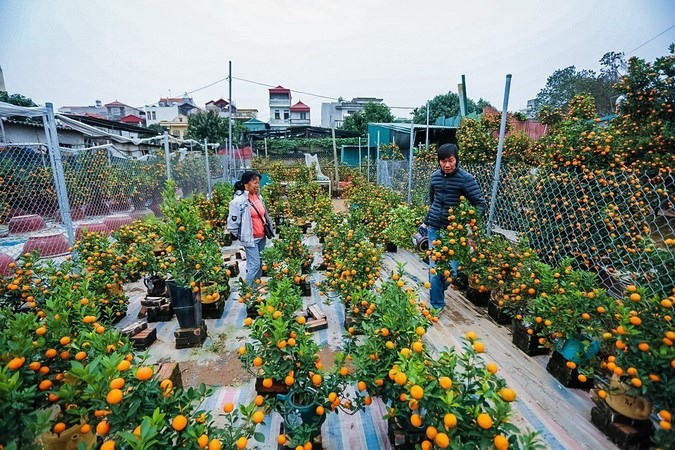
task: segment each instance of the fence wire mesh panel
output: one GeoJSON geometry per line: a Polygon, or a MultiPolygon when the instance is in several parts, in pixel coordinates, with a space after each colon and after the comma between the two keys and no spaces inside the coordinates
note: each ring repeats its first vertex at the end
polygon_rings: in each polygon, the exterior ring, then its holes
{"type": "Polygon", "coordinates": [[[408,178],[409,170],[409,165],[407,160],[381,160],[378,162],[377,173],[377,184],[392,190],[403,195],[407,195],[409,182],[408,178]]]}
{"type": "Polygon", "coordinates": [[[181,190],[184,196],[188,196],[193,193],[207,193],[208,187],[207,182],[206,159],[202,151],[196,151],[190,152],[182,150],[171,155],[170,164],[171,162],[171,173],[177,185],[181,190]]]}
{"type": "MultiPolygon", "coordinates": [[[[627,282],[631,280],[649,287],[653,293],[670,294],[669,290],[675,283],[675,255],[671,241],[675,236],[675,174],[671,173],[660,177],[650,178],[626,171],[587,171],[540,169],[521,164],[508,164],[501,167],[493,224],[497,230],[526,239],[545,261],[556,264],[564,257],[573,257],[580,266],[627,282]]],[[[439,167],[436,163],[413,161],[412,199],[414,204],[428,204],[429,176],[439,167]]],[[[403,195],[407,194],[407,171],[405,176],[396,169],[401,162],[380,161],[380,184],[390,187],[403,195]]],[[[494,164],[463,164],[463,168],[474,175],[482,190],[489,210],[490,196],[494,178],[494,164]]]]}
{"type": "Polygon", "coordinates": [[[44,256],[62,255],[68,252],[69,242],[62,225],[52,162],[47,145],[35,144],[0,144],[0,252],[15,258],[22,253],[37,250],[44,256]]]}
{"type": "Polygon", "coordinates": [[[127,158],[112,147],[102,149],[89,149],[70,151],[62,150],[64,171],[72,219],[76,221],[95,219],[113,215],[127,215],[133,218],[159,211],[158,206],[161,201],[161,194],[166,171],[164,159],[159,156],[149,156],[141,160],[127,158]]]}

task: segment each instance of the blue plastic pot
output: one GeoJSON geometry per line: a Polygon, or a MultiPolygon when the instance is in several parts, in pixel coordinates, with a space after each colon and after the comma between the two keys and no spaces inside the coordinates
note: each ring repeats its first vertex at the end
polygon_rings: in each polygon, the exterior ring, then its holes
{"type": "Polygon", "coordinates": [[[316,431],[312,439],[320,434],[320,429],[326,418],[326,414],[318,415],[316,412],[317,403],[313,403],[309,405],[300,405],[295,403],[292,398],[293,392],[286,394],[277,394],[277,399],[283,403],[283,408],[282,415],[284,419],[284,423],[288,434],[292,436],[295,430],[304,425],[308,425],[314,427],[316,431]]]}
{"type": "Polygon", "coordinates": [[[600,340],[593,340],[585,339],[585,341],[590,341],[586,349],[584,346],[584,341],[574,338],[568,338],[567,340],[556,342],[556,349],[566,360],[574,362],[578,364],[586,362],[593,358],[599,352],[600,346],[600,340]]]}

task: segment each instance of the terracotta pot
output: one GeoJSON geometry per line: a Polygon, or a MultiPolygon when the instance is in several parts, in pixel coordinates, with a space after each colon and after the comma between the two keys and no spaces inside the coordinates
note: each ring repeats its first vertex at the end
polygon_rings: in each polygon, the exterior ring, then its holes
{"type": "Polygon", "coordinates": [[[652,409],[652,404],[640,396],[628,395],[627,393],[632,387],[620,381],[616,375],[613,375],[606,390],[607,394],[605,401],[611,409],[625,416],[635,420],[645,420],[649,419],[652,409]]]}
{"type": "Polygon", "coordinates": [[[201,302],[204,304],[208,304],[216,302],[220,299],[219,288],[217,283],[213,282],[205,282],[200,285],[201,302]]]}
{"type": "Polygon", "coordinates": [[[91,203],[85,206],[85,215],[90,216],[100,216],[110,214],[110,207],[102,202],[94,202],[96,203],[91,203]]]}
{"type": "Polygon", "coordinates": [[[114,231],[120,228],[121,226],[131,224],[133,221],[132,217],[126,214],[121,214],[117,215],[111,215],[103,219],[103,223],[106,224],[111,231],[114,231]]]}
{"type": "Polygon", "coordinates": [[[122,284],[118,282],[111,285],[111,286],[108,290],[112,296],[116,296],[115,297],[123,295],[123,289],[122,284]]]}
{"type": "MultiPolygon", "coordinates": [[[[71,207],[71,220],[76,221],[82,220],[85,216],[84,209],[82,206],[75,206],[71,207]]],[[[61,220],[60,215],[59,213],[58,219],[61,220]]]]}
{"type": "Polygon", "coordinates": [[[82,435],[79,430],[82,425],[78,424],[67,429],[58,435],[50,432],[44,433],[41,437],[44,450],[77,450],[80,443],[84,443],[85,449],[93,449],[96,443],[96,436],[91,432],[82,435]]]}
{"type": "Polygon", "coordinates": [[[106,224],[99,222],[95,223],[91,223],[81,224],[77,226],[75,236],[76,239],[79,239],[82,233],[85,229],[89,232],[95,232],[109,234],[110,230],[106,224]]]}
{"type": "Polygon", "coordinates": [[[30,215],[16,216],[11,218],[9,222],[8,229],[10,234],[24,233],[29,232],[41,230],[45,228],[46,226],[44,219],[41,216],[32,214],[34,215],[30,215]]]}
{"type": "Polygon", "coordinates": [[[10,256],[4,253],[0,253],[0,276],[9,276],[12,271],[11,270],[9,266],[10,264],[15,262],[13,258],[10,256]]]}
{"type": "Polygon", "coordinates": [[[30,237],[23,247],[23,253],[29,253],[35,250],[39,251],[41,257],[45,257],[61,255],[68,253],[69,249],[69,242],[64,234],[50,234],[52,235],[34,236],[30,237]]]}
{"type": "Polygon", "coordinates": [[[126,199],[119,202],[115,202],[111,203],[111,207],[112,211],[126,211],[131,209],[131,205],[128,200],[127,201],[126,199]]]}
{"type": "Polygon", "coordinates": [[[135,220],[140,220],[150,216],[154,216],[154,214],[151,210],[147,209],[137,209],[133,211],[128,214],[135,220]]]}

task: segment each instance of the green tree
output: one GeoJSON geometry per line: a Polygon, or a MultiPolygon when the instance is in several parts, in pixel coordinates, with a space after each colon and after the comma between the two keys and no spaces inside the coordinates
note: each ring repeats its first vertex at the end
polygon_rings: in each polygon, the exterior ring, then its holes
{"type": "Polygon", "coordinates": [[[10,94],[5,91],[0,91],[0,102],[10,103],[17,106],[28,107],[33,107],[38,106],[31,99],[20,94],[10,94]]]}
{"type": "Polygon", "coordinates": [[[158,124],[152,124],[147,127],[150,130],[152,130],[159,134],[163,134],[165,130],[166,132],[168,129],[158,124]]]}
{"type": "Polygon", "coordinates": [[[375,103],[369,102],[364,106],[363,110],[355,113],[345,119],[343,123],[342,129],[348,131],[356,131],[366,135],[368,123],[390,123],[394,121],[394,117],[389,107],[381,103],[375,103]]]}
{"type": "Polygon", "coordinates": [[[621,79],[620,71],[626,67],[623,53],[609,52],[604,54],[600,61],[602,67],[599,74],[592,70],[577,70],[575,66],[571,66],[557,70],[548,78],[545,86],[536,97],[535,109],[537,113],[545,106],[552,108],[561,108],[565,111],[566,106],[571,99],[580,94],[590,94],[595,100],[596,111],[600,117],[614,112],[614,102],[619,95],[612,86],[621,79]]]}
{"type": "MultiPolygon", "coordinates": [[[[189,117],[186,138],[196,140],[200,142],[207,138],[209,142],[214,142],[225,143],[228,138],[229,132],[229,119],[220,117],[217,112],[213,111],[195,114],[189,117]]],[[[237,121],[233,121],[233,142],[236,144],[241,142],[246,128],[237,121]]]]}
{"type": "Polygon", "coordinates": [[[225,142],[228,134],[228,129],[224,120],[214,111],[207,111],[209,112],[195,114],[191,115],[188,120],[188,129],[186,134],[186,138],[196,140],[200,142],[207,138],[210,142],[225,142]]]}
{"type": "MultiPolygon", "coordinates": [[[[429,120],[432,125],[440,116],[449,117],[453,117],[460,114],[460,104],[459,95],[449,91],[447,94],[441,94],[434,97],[429,103],[429,120]]],[[[480,113],[485,106],[491,106],[490,103],[481,98],[476,102],[468,97],[467,102],[467,113],[480,113]]],[[[413,110],[413,123],[426,123],[427,105],[425,104],[413,110]]]]}

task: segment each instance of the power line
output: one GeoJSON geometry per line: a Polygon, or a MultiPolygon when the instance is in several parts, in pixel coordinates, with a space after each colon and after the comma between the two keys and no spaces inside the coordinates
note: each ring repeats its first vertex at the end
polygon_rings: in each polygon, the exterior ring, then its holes
{"type": "MultiPolygon", "coordinates": [[[[289,90],[293,92],[312,96],[316,97],[329,99],[334,100],[339,100],[338,98],[316,94],[308,92],[301,91],[289,88],[289,90]]],[[[276,86],[264,83],[254,81],[236,77],[233,77],[233,79],[250,83],[263,86],[272,88],[276,87],[276,86]]]]}
{"type": "Polygon", "coordinates": [[[664,34],[670,30],[675,27],[675,23],[674,25],[672,25],[668,28],[655,36],[637,47],[630,51],[625,54],[629,55],[631,54],[635,51],[639,49],[645,45],[651,42],[657,38],[664,34]]]}
{"type": "MultiPolygon", "coordinates": [[[[202,87],[186,92],[185,94],[191,94],[202,90],[224,81],[228,81],[229,77],[225,77],[202,87]]],[[[288,89],[293,92],[312,96],[316,97],[329,99],[334,100],[338,100],[338,98],[302,91],[297,90],[293,89],[288,89]]],[[[277,86],[269,84],[251,80],[236,77],[232,77],[232,79],[258,85],[273,88],[277,86]]]]}
{"type": "Polygon", "coordinates": [[[186,94],[191,94],[207,88],[224,81],[228,80],[229,77],[225,77],[225,78],[218,80],[207,85],[196,89],[185,93],[186,94]]]}

